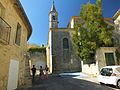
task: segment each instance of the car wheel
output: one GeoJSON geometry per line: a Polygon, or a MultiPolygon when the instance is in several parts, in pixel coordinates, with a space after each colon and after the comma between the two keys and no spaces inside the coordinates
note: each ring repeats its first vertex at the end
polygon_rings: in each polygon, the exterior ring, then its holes
{"type": "Polygon", "coordinates": [[[100,82],[100,85],[104,85],[104,83],[100,82]]]}
{"type": "Polygon", "coordinates": [[[117,83],[117,88],[119,88],[120,90],[120,80],[118,80],[117,83]]]}

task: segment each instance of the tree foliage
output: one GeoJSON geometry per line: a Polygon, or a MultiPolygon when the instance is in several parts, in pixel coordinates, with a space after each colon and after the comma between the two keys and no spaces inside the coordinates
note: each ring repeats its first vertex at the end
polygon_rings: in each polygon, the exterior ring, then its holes
{"type": "Polygon", "coordinates": [[[97,0],[95,4],[92,4],[89,2],[84,5],[82,5],[80,15],[81,23],[80,21],[76,21],[75,24],[75,33],[73,35],[73,43],[79,57],[84,60],[89,60],[95,53],[97,48],[98,48],[102,46],[106,47],[111,46],[112,46],[112,38],[113,28],[114,30],[113,26],[111,26],[104,22],[104,19],[102,15],[102,0],[97,0]]]}

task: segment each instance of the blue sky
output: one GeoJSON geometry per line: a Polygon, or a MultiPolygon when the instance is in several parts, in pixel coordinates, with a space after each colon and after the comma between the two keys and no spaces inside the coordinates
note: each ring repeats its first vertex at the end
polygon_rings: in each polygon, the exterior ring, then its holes
{"type": "MultiPolygon", "coordinates": [[[[32,26],[33,30],[32,34],[28,42],[31,43],[37,44],[39,45],[43,45],[41,44],[47,45],[48,35],[49,25],[49,21],[48,14],[51,8],[53,0],[20,0],[23,7],[27,15],[32,26]]],[[[58,12],[59,27],[66,27],[69,21],[72,16],[78,16],[80,12],[80,8],[82,4],[86,3],[89,0],[54,0],[56,9],[58,12]]],[[[106,17],[112,17],[120,7],[120,0],[103,0],[103,16],[106,17]]],[[[90,0],[93,4],[96,0],[90,0]]]]}

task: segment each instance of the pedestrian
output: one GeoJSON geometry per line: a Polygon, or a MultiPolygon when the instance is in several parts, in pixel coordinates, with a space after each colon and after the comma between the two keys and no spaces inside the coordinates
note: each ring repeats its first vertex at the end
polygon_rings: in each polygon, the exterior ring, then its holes
{"type": "Polygon", "coordinates": [[[40,66],[40,78],[43,79],[44,78],[44,74],[42,66],[40,66]]]}
{"type": "Polygon", "coordinates": [[[34,64],[31,70],[32,70],[32,78],[34,79],[35,78],[36,70],[35,66],[34,64]]]}
{"type": "Polygon", "coordinates": [[[48,75],[49,69],[47,65],[46,64],[45,71],[45,75],[46,79],[48,79],[48,75]]]}

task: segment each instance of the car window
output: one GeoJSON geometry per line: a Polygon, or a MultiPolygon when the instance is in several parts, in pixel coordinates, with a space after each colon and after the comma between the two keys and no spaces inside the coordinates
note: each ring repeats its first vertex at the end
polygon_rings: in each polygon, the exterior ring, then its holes
{"type": "Polygon", "coordinates": [[[101,70],[100,74],[104,76],[111,76],[111,75],[113,72],[112,68],[105,68],[101,69],[101,70]]]}

